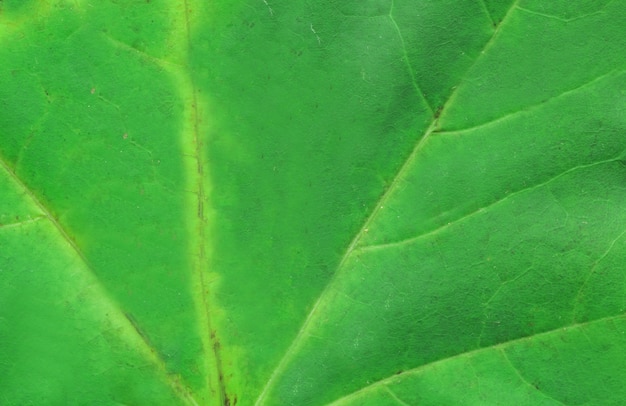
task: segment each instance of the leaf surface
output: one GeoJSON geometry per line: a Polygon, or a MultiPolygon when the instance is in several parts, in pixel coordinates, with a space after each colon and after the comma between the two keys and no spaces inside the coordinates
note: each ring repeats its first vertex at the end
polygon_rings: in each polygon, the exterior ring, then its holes
{"type": "Polygon", "coordinates": [[[334,1],[160,2],[14,1],[0,2],[0,246],[0,404],[268,405],[617,404],[625,398],[626,256],[626,42],[623,1],[448,0],[435,2],[402,0],[334,1]]]}

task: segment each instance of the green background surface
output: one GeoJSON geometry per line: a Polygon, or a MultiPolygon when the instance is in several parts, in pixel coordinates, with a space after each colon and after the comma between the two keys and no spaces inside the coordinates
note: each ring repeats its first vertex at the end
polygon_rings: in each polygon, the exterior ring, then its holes
{"type": "Polygon", "coordinates": [[[608,405],[622,405],[626,395],[626,2],[619,0],[343,0],[245,0],[179,1],[1,0],[0,13],[0,404],[5,405],[608,405]]]}

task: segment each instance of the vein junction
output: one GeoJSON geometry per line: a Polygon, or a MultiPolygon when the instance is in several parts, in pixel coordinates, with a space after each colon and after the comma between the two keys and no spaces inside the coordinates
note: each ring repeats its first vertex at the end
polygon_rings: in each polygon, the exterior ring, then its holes
{"type": "Polygon", "coordinates": [[[6,176],[17,188],[37,214],[28,219],[0,226],[0,232],[46,221],[56,233],[60,242],[66,246],[77,261],[81,272],[80,277],[86,281],[96,296],[93,300],[102,304],[102,314],[112,322],[119,325],[121,329],[119,336],[130,346],[135,349],[154,365],[157,372],[169,386],[181,399],[186,404],[196,406],[196,401],[181,382],[180,377],[170,373],[160,354],[151,344],[129,315],[121,308],[119,304],[109,293],[101,283],[91,264],[75,240],[58,220],[45,202],[39,199],[35,192],[21,179],[13,168],[0,155],[0,177],[6,176]]]}
{"type": "MultiPolygon", "coordinates": [[[[454,102],[459,86],[457,86],[441,108],[434,113],[431,123],[422,136],[418,139],[412,152],[399,169],[389,186],[384,192],[379,200],[374,206],[372,211],[357,234],[348,246],[333,275],[313,306],[301,328],[268,380],[256,401],[255,406],[263,405],[269,393],[280,375],[286,370],[288,365],[308,336],[314,320],[318,318],[323,308],[338,277],[347,261],[359,246],[363,237],[385,203],[397,188],[398,183],[403,179],[420,151],[433,133],[438,130],[439,119],[454,102]]],[[[517,5],[518,0],[515,0],[511,5],[501,23],[495,27],[493,34],[486,43],[474,64],[484,56],[497,38],[501,28],[517,5]]],[[[393,9],[393,3],[389,15],[395,25],[395,21],[392,17],[393,9]]],[[[466,70],[465,75],[472,69],[473,65],[466,70]]],[[[459,83],[463,83],[463,76],[459,83]]],[[[404,58],[408,62],[405,54],[404,58]]]]}

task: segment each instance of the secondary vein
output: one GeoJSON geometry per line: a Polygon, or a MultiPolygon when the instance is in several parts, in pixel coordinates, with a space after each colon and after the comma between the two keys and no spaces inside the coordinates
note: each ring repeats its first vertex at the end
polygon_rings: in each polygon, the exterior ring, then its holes
{"type": "MultiPolygon", "coordinates": [[[[106,301],[115,312],[115,316],[125,324],[135,335],[142,347],[144,347],[137,350],[144,352],[154,364],[159,374],[162,375],[167,383],[182,400],[191,405],[198,405],[180,381],[180,377],[169,374],[166,365],[159,352],[150,344],[145,335],[138,330],[134,323],[122,309],[117,301],[113,299],[107,289],[100,283],[99,288],[102,293],[102,299],[106,301]]],[[[49,221],[61,237],[83,263],[84,267],[95,279],[99,281],[98,275],[95,273],[94,268],[75,241],[52,213],[51,211],[22,180],[8,164],[4,158],[0,156],[0,166],[23,191],[26,196],[30,199],[41,212],[42,216],[31,220],[31,222],[42,217],[49,221]]]]}
{"type": "Polygon", "coordinates": [[[485,213],[497,206],[511,199],[524,193],[544,187],[571,173],[601,165],[616,162],[622,159],[626,151],[622,151],[617,156],[607,159],[573,167],[563,171],[539,183],[516,190],[484,206],[435,228],[417,235],[402,240],[372,245],[367,245],[359,247],[360,252],[392,248],[410,244],[421,239],[435,235],[477,215],[485,213]]]}
{"type": "Polygon", "coordinates": [[[426,105],[430,110],[431,114],[435,114],[433,108],[430,104],[417,82],[416,76],[408,55],[407,49],[403,35],[393,15],[394,4],[394,0],[392,0],[388,16],[391,21],[394,28],[397,33],[402,47],[403,55],[403,59],[406,65],[414,88],[416,92],[423,100],[426,105]]]}
{"type": "Polygon", "coordinates": [[[568,332],[575,329],[582,329],[587,326],[614,321],[626,318],[626,313],[621,313],[616,315],[604,317],[579,323],[575,323],[565,326],[558,327],[553,329],[523,337],[517,338],[469,351],[456,354],[424,364],[412,369],[407,370],[401,373],[390,376],[371,383],[357,390],[331,402],[328,406],[340,406],[360,396],[377,387],[390,384],[409,376],[418,374],[441,365],[447,362],[453,361],[465,357],[470,357],[493,350],[504,351],[508,348],[518,344],[524,343],[534,339],[545,337],[549,337],[555,334],[568,332]]]}
{"type": "MultiPolygon", "coordinates": [[[[430,124],[422,136],[418,139],[414,148],[394,177],[392,181],[373,208],[366,220],[348,246],[333,274],[319,296],[297,334],[265,385],[256,401],[254,406],[259,406],[264,402],[269,390],[296,352],[311,325],[312,321],[319,311],[320,305],[328,295],[341,270],[363,236],[368,230],[370,225],[393,192],[410,167],[420,151],[430,137],[438,128],[439,119],[448,109],[453,102],[460,86],[457,86],[440,109],[434,113],[430,124]]],[[[511,5],[502,21],[495,28],[493,33],[474,62],[465,72],[465,76],[490,48],[500,32],[501,28],[508,19],[520,0],[516,0],[511,5]]],[[[464,82],[465,77],[461,77],[459,85],[464,82]]]]}

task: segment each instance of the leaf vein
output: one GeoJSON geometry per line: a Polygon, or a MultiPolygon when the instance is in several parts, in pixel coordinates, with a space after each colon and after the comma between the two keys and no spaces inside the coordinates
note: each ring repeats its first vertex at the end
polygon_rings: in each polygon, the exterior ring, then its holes
{"type": "Polygon", "coordinates": [[[388,16],[391,21],[394,28],[398,35],[402,48],[403,55],[402,59],[403,59],[406,65],[414,88],[417,93],[423,100],[426,105],[429,109],[431,114],[435,114],[433,108],[428,101],[425,96],[423,92],[418,84],[415,76],[415,72],[408,56],[406,44],[402,33],[393,15],[394,0],[392,0],[388,16]]]}
{"type": "Polygon", "coordinates": [[[584,165],[579,165],[568,169],[538,184],[526,187],[510,193],[503,197],[470,213],[456,219],[432,230],[403,240],[380,244],[359,247],[359,251],[364,251],[384,249],[400,246],[414,242],[420,239],[434,235],[450,227],[484,212],[492,209],[500,204],[517,195],[546,186],[562,177],[574,172],[599,165],[615,162],[620,160],[624,152],[622,152],[619,156],[604,160],[584,165]]]}
{"type": "Polygon", "coordinates": [[[501,123],[520,115],[534,110],[538,110],[562,98],[586,89],[608,78],[612,78],[620,75],[626,72],[626,70],[617,70],[613,69],[582,84],[558,94],[538,103],[527,106],[521,109],[504,115],[495,119],[469,127],[447,131],[445,130],[439,131],[435,131],[433,135],[441,136],[446,135],[454,135],[477,130],[501,123]]]}
{"type": "Polygon", "coordinates": [[[40,220],[48,218],[44,215],[40,215],[26,220],[9,223],[0,224],[0,230],[4,230],[14,228],[19,228],[23,226],[37,222],[40,220]]]}
{"type": "Polygon", "coordinates": [[[605,8],[615,0],[610,0],[599,9],[599,10],[584,14],[575,17],[569,18],[563,18],[552,14],[544,13],[533,10],[519,6],[516,8],[526,13],[546,18],[556,20],[561,22],[568,23],[588,17],[599,14],[603,13],[605,8]]]}
{"type": "Polygon", "coordinates": [[[364,386],[357,390],[333,401],[327,406],[338,406],[360,396],[377,387],[390,384],[405,377],[419,374],[444,363],[467,357],[472,357],[479,354],[495,350],[499,351],[510,347],[542,337],[549,337],[558,333],[562,333],[592,325],[622,319],[626,319],[626,313],[619,314],[600,318],[583,322],[558,327],[550,330],[521,337],[484,347],[456,354],[412,368],[401,373],[388,376],[364,386]]]}
{"type": "Polygon", "coordinates": [[[182,400],[192,405],[198,405],[193,398],[179,381],[179,377],[170,375],[167,370],[165,363],[160,354],[149,342],[144,334],[141,334],[125,312],[121,308],[119,304],[113,299],[108,290],[99,280],[98,276],[93,267],[75,241],[52,213],[52,211],[46,206],[8,164],[4,157],[0,156],[0,166],[18,186],[22,189],[24,193],[37,207],[41,212],[41,216],[31,220],[31,222],[42,218],[47,219],[64,241],[72,250],[84,265],[82,269],[86,269],[95,280],[99,282],[99,288],[102,293],[103,299],[106,300],[121,320],[125,320],[130,326],[142,345],[141,349],[145,354],[149,354],[151,360],[155,365],[158,371],[163,377],[167,383],[182,400]]]}
{"type": "Polygon", "coordinates": [[[479,2],[485,13],[488,19],[490,20],[491,24],[495,26],[496,24],[496,22],[490,12],[484,0],[479,0],[479,2]]]}
{"type": "Polygon", "coordinates": [[[384,386],[384,387],[386,391],[399,405],[404,406],[411,406],[398,397],[396,393],[387,385],[384,386]]]}
{"type": "Polygon", "coordinates": [[[174,62],[169,61],[161,58],[156,57],[145,52],[139,49],[114,38],[110,35],[103,32],[101,35],[114,46],[118,48],[133,54],[140,58],[152,63],[162,69],[167,70],[165,71],[174,69],[178,70],[182,70],[184,67],[174,62]]]}
{"type": "Polygon", "coordinates": [[[497,350],[502,354],[503,358],[506,362],[512,369],[521,381],[527,386],[533,390],[539,392],[546,398],[554,401],[561,405],[566,406],[564,403],[550,396],[543,391],[539,389],[525,378],[519,369],[513,363],[510,359],[504,348],[501,347],[497,350]]]}
{"type": "Polygon", "coordinates": [[[605,251],[601,255],[593,264],[590,270],[587,274],[582,284],[578,291],[574,301],[574,307],[572,313],[572,323],[577,321],[576,317],[578,308],[582,299],[582,296],[584,291],[595,271],[598,265],[610,254],[613,249],[615,245],[626,233],[626,229],[624,229],[617,237],[612,240],[605,251]]]}
{"type": "MultiPolygon", "coordinates": [[[[205,185],[207,164],[204,158],[204,147],[200,129],[201,119],[201,112],[199,107],[200,99],[194,76],[189,68],[185,80],[191,104],[189,111],[191,123],[191,131],[190,140],[193,145],[190,158],[194,161],[194,167],[190,169],[189,179],[195,188],[194,217],[193,229],[197,236],[195,250],[192,254],[193,274],[200,289],[197,293],[200,297],[196,306],[202,307],[198,310],[204,319],[200,324],[204,326],[205,332],[201,334],[204,350],[214,356],[213,364],[209,358],[205,359],[207,369],[207,389],[212,390],[211,378],[211,371],[216,374],[218,398],[221,405],[229,404],[226,392],[219,340],[213,325],[211,311],[212,307],[209,297],[209,282],[206,276],[208,257],[206,250],[207,238],[207,226],[205,204],[207,197],[207,191],[205,185]]],[[[192,9],[189,4],[189,0],[184,0],[184,31],[186,50],[186,54],[192,49],[192,33],[191,20],[192,9]]]]}
{"type": "MultiPolygon", "coordinates": [[[[438,121],[444,111],[453,103],[459,86],[457,86],[438,113],[433,115],[432,121],[422,136],[417,140],[414,148],[408,157],[403,163],[390,183],[355,236],[349,244],[333,274],[313,305],[304,322],[261,391],[255,403],[256,406],[261,405],[265,399],[269,390],[295,353],[306,334],[313,319],[318,312],[320,305],[329,292],[345,263],[357,246],[362,237],[368,230],[369,226],[393,191],[405,174],[431,135],[437,129],[438,121]]],[[[466,71],[465,76],[494,43],[505,23],[516,6],[519,0],[515,0],[508,9],[505,16],[484,46],[476,60],[466,71]]],[[[459,84],[463,83],[465,78],[461,78],[459,84]]],[[[391,8],[390,17],[392,12],[391,8]]]]}

